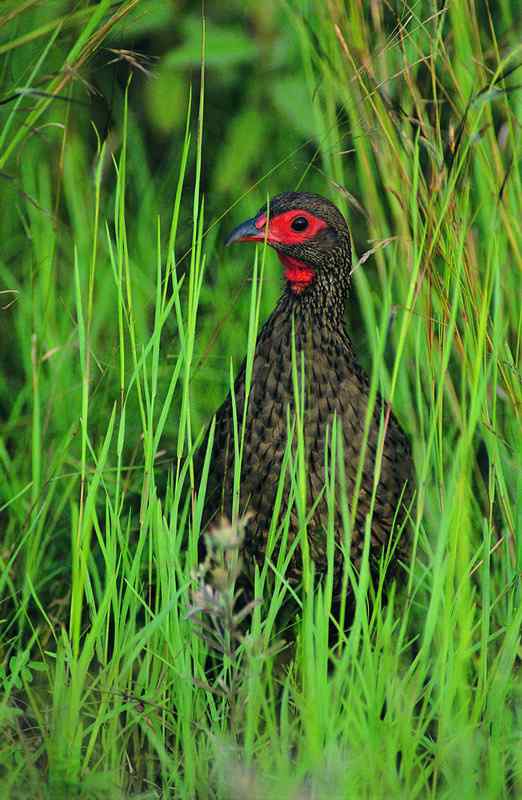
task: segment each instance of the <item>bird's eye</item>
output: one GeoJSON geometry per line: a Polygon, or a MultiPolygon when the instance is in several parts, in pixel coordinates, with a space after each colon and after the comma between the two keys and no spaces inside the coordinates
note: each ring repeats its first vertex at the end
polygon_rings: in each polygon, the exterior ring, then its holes
{"type": "Polygon", "coordinates": [[[299,232],[305,230],[308,226],[308,220],[304,217],[301,216],[294,218],[291,224],[292,229],[299,232]]]}

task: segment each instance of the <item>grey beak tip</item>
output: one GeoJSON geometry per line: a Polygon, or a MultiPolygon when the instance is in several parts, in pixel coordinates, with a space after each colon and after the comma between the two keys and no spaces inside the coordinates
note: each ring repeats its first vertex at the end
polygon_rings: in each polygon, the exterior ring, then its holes
{"type": "Polygon", "coordinates": [[[241,241],[246,238],[250,237],[259,236],[259,231],[255,225],[255,218],[247,220],[236,227],[225,240],[225,246],[241,241]]]}

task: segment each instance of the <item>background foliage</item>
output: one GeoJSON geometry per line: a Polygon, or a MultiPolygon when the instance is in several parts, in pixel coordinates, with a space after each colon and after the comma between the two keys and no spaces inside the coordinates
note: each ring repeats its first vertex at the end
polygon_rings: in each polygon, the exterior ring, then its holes
{"type": "MultiPolygon", "coordinates": [[[[130,0],[120,3],[6,1],[0,11],[0,357],[0,786],[4,797],[264,797],[509,797],[522,793],[520,749],[521,389],[520,23],[516,2],[275,2],[210,4],[203,21],[199,3],[130,0]],[[412,440],[419,484],[412,526],[415,544],[407,586],[384,609],[377,600],[369,612],[364,573],[356,587],[357,619],[338,650],[329,641],[328,588],[301,597],[295,648],[285,662],[273,651],[282,634],[273,623],[287,593],[283,579],[268,594],[265,569],[246,641],[228,630],[227,654],[212,680],[205,669],[207,646],[188,611],[199,601],[190,594],[202,497],[191,492],[191,456],[198,436],[218,405],[254,334],[253,309],[264,320],[280,291],[279,268],[268,252],[261,283],[250,251],[223,252],[224,235],[277,192],[301,187],[327,195],[348,215],[357,256],[348,325],[362,361],[393,405],[412,440]],[[173,466],[173,478],[166,489],[166,464],[173,466]]],[[[219,619],[231,598],[227,588],[214,610],[219,619]]]]}

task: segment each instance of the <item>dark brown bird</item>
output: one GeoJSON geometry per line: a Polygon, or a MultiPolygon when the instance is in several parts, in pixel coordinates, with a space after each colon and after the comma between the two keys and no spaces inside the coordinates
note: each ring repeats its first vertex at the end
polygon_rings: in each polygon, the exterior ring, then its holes
{"type": "MultiPolygon", "coordinates": [[[[344,325],[345,304],[350,282],[351,258],[350,234],[344,218],[332,203],[314,193],[289,193],[279,195],[256,215],[236,228],[226,242],[266,242],[277,251],[287,283],[278,303],[256,340],[249,400],[245,412],[246,362],[241,366],[234,389],[239,432],[246,412],[246,421],[239,496],[239,513],[251,511],[244,544],[246,564],[264,557],[288,435],[288,425],[296,422],[295,377],[304,362],[304,410],[303,421],[307,475],[307,538],[317,574],[327,572],[327,496],[325,490],[325,461],[329,461],[331,432],[334,416],[342,430],[345,476],[349,507],[357,503],[351,542],[351,560],[357,569],[360,562],[365,534],[366,519],[371,507],[380,426],[385,428],[381,467],[371,523],[370,560],[373,569],[388,544],[396,516],[399,524],[404,517],[405,500],[411,496],[412,470],[409,444],[399,424],[378,394],[370,423],[359,495],[354,499],[370,390],[368,378],[357,362],[344,325]]],[[[205,512],[206,525],[222,513],[231,517],[235,459],[233,402],[230,394],[217,412],[205,512]]],[[[339,488],[334,513],[336,542],[339,546],[345,540],[339,488]]],[[[302,551],[297,546],[286,574],[294,582],[302,576],[302,551]]],[[[342,548],[336,545],[333,563],[338,591],[343,570],[342,548]]],[[[289,544],[300,528],[295,503],[290,513],[289,544]]],[[[288,475],[284,485],[282,509],[287,508],[291,493],[288,475]]],[[[402,544],[396,553],[406,551],[402,544]]]]}

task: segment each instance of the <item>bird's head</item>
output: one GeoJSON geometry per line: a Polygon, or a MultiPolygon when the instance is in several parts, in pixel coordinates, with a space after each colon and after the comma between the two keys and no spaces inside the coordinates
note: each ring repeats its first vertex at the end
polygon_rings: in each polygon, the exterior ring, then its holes
{"type": "Polygon", "coordinates": [[[301,294],[318,282],[332,284],[342,288],[348,283],[351,257],[349,230],[344,217],[330,201],[316,194],[300,192],[290,192],[278,195],[270,201],[269,208],[264,207],[252,218],[239,225],[228,237],[226,244],[249,241],[262,242],[266,239],[267,243],[276,250],[284,268],[284,275],[293,294],[301,294]]]}

